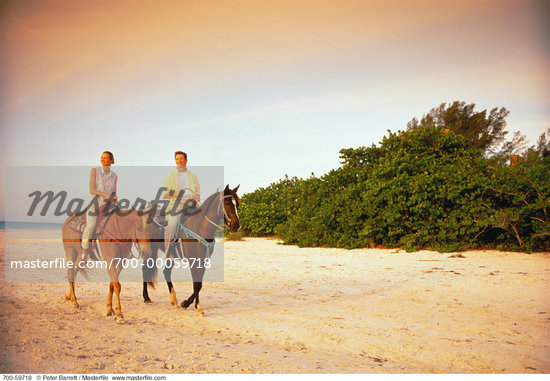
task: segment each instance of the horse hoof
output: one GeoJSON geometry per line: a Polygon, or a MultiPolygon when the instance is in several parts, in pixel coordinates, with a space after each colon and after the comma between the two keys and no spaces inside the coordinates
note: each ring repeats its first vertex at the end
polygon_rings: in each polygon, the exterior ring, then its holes
{"type": "Polygon", "coordinates": [[[124,318],[121,316],[116,316],[115,318],[115,322],[118,324],[124,324],[125,322],[124,318]]]}
{"type": "Polygon", "coordinates": [[[143,303],[147,304],[151,304],[153,302],[149,299],[147,299],[143,301],[145,302],[143,303]]]}
{"type": "Polygon", "coordinates": [[[80,309],[80,307],[78,303],[74,303],[73,306],[74,309],[80,309]]]}
{"type": "Polygon", "coordinates": [[[108,311],[106,315],[106,316],[110,317],[108,316],[113,316],[114,315],[114,311],[110,310],[112,311],[108,311]]]}
{"type": "Polygon", "coordinates": [[[182,308],[187,309],[191,303],[190,303],[186,300],[182,302],[181,305],[182,308]]]}
{"type": "Polygon", "coordinates": [[[196,315],[197,317],[201,317],[205,316],[205,314],[203,310],[201,309],[197,309],[196,311],[196,315]]]}

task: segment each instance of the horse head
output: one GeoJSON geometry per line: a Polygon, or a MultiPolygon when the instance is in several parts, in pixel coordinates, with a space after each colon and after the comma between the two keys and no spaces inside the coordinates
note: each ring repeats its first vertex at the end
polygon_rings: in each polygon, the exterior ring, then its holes
{"type": "Polygon", "coordinates": [[[240,221],[238,214],[238,209],[240,205],[240,199],[238,195],[237,196],[237,191],[240,185],[233,189],[230,189],[228,184],[223,191],[224,221],[225,225],[228,226],[231,232],[236,232],[241,229],[240,221]]]}

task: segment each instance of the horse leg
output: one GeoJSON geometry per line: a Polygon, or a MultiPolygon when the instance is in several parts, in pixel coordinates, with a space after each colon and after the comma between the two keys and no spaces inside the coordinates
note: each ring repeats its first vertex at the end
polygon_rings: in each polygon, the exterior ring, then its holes
{"type": "MultiPolygon", "coordinates": [[[[187,300],[185,300],[181,303],[181,307],[185,308],[185,309],[189,307],[194,301],[197,295],[196,293],[195,282],[193,282],[194,287],[194,291],[193,292],[187,300]]],[[[192,271],[192,276],[193,274],[193,269],[192,271]]]]}
{"type": "Polygon", "coordinates": [[[193,282],[193,292],[189,298],[181,303],[181,307],[185,308],[185,309],[189,307],[194,301],[195,303],[195,307],[197,316],[203,316],[204,312],[200,306],[199,301],[199,293],[202,287],[202,282],[193,282]]]}
{"type": "Polygon", "coordinates": [[[202,287],[202,282],[205,270],[204,267],[198,267],[194,269],[192,269],[193,285],[195,297],[195,303],[196,315],[199,316],[203,316],[204,312],[200,306],[199,298],[199,294],[202,287]]]}
{"type": "Polygon", "coordinates": [[[107,298],[107,316],[112,316],[114,313],[114,311],[112,307],[112,298],[114,290],[114,282],[110,282],[109,286],[109,290],[107,298]]]}
{"type": "MultiPolygon", "coordinates": [[[[120,266],[110,270],[110,276],[112,281],[111,283],[113,286],[115,298],[115,305],[114,310],[116,314],[115,318],[115,322],[120,323],[124,323],[124,319],[121,310],[120,293],[121,289],[121,285],[118,279],[123,268],[124,267],[120,266]]],[[[110,295],[112,296],[111,286],[110,288],[110,295]]],[[[111,310],[112,313],[112,307],[111,310]]]]}
{"type": "Polygon", "coordinates": [[[117,312],[117,316],[119,315],[120,307],[120,303],[119,298],[117,292],[118,274],[120,271],[116,268],[109,268],[108,273],[111,280],[109,286],[109,290],[106,303],[107,307],[107,316],[112,316],[116,313],[113,309],[112,304],[113,295],[114,293],[116,298],[115,301],[115,309],[117,312]]]}
{"type": "Polygon", "coordinates": [[[124,323],[124,319],[121,311],[121,307],[120,296],[121,286],[120,282],[116,281],[118,282],[114,282],[115,300],[116,301],[115,308],[116,314],[115,321],[118,323],[124,323]]]}
{"type": "Polygon", "coordinates": [[[152,302],[148,294],[148,291],[147,282],[143,282],[143,288],[142,295],[144,299],[144,303],[152,303],[152,302]]]}
{"type": "MultiPolygon", "coordinates": [[[[75,283],[74,281],[76,277],[77,269],[72,268],[68,268],[67,271],[68,272],[69,290],[65,295],[65,300],[71,300],[72,304],[73,304],[73,308],[77,309],[81,307],[78,304],[75,292],[75,283]]],[[[76,256],[79,254],[73,249],[70,251],[71,255],[68,254],[65,256],[70,257],[71,262],[75,263],[76,256]]]]}
{"type": "Polygon", "coordinates": [[[186,309],[187,308],[192,304],[195,299],[195,293],[193,292],[190,297],[186,300],[185,300],[181,303],[181,307],[186,309]]]}
{"type": "Polygon", "coordinates": [[[151,299],[149,298],[147,284],[146,278],[147,276],[148,269],[146,268],[147,264],[144,264],[144,265],[142,268],[143,288],[142,295],[144,299],[144,303],[151,303],[151,299]]]}
{"type": "Polygon", "coordinates": [[[176,294],[175,289],[172,282],[167,282],[168,289],[170,294],[170,301],[171,305],[178,306],[177,298],[176,294]]]}
{"type": "Polygon", "coordinates": [[[202,287],[202,282],[193,282],[193,285],[195,297],[195,303],[196,315],[199,316],[204,316],[204,312],[200,306],[199,301],[199,294],[202,287]]]}
{"type": "Polygon", "coordinates": [[[79,303],[78,305],[77,299],[75,293],[75,282],[69,282],[69,291],[66,293],[65,298],[67,300],[71,300],[72,304],[73,304],[73,308],[78,309],[80,308],[79,303]]]}
{"type": "Polygon", "coordinates": [[[142,271],[143,287],[142,295],[144,299],[144,303],[152,303],[148,293],[148,283],[153,284],[156,272],[156,260],[158,256],[158,252],[155,248],[151,257],[147,259],[142,267],[142,271]],[[149,263],[149,259],[151,259],[153,264],[149,263]]]}
{"type": "Polygon", "coordinates": [[[170,297],[171,305],[175,305],[177,308],[178,304],[175,289],[171,280],[172,265],[168,266],[165,266],[165,267],[163,271],[164,276],[167,283],[168,288],[170,295],[170,297]]]}
{"type": "Polygon", "coordinates": [[[182,307],[186,308],[194,302],[195,302],[195,307],[197,316],[203,316],[204,312],[200,306],[199,301],[199,293],[202,287],[202,282],[204,274],[204,268],[191,268],[191,272],[193,280],[193,294],[186,300],[182,303],[182,307]]]}

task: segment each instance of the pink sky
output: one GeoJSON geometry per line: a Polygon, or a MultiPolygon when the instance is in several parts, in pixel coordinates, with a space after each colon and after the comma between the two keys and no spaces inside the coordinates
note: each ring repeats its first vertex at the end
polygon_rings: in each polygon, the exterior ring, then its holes
{"type": "Polygon", "coordinates": [[[511,111],[508,127],[526,134],[532,143],[550,124],[548,26],[541,1],[286,1],[29,1],[11,1],[1,9],[0,28],[2,86],[0,104],[2,131],[2,173],[6,165],[96,165],[100,152],[108,148],[117,154],[119,165],[172,165],[172,152],[181,148],[190,153],[192,165],[226,165],[226,180],[232,184],[241,183],[247,192],[288,175],[308,176],[313,170],[318,176],[338,166],[338,149],[377,143],[387,130],[404,129],[407,121],[444,102],[459,100],[476,103],[480,108],[505,107],[511,111]]]}

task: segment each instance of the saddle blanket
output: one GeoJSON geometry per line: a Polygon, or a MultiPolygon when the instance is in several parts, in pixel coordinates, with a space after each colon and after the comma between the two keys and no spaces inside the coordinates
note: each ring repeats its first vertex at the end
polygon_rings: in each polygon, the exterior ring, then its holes
{"type": "MultiPolygon", "coordinates": [[[[104,228],[109,219],[116,210],[117,209],[117,205],[110,204],[110,209],[106,210],[107,204],[103,204],[99,209],[98,218],[95,230],[101,232],[104,228]]],[[[68,227],[78,232],[82,233],[86,226],[86,217],[87,209],[82,211],[75,214],[67,224],[67,228],[68,227]]],[[[95,238],[101,234],[97,234],[94,231],[91,238],[95,238]]]]}

